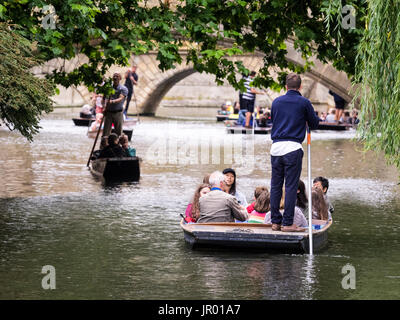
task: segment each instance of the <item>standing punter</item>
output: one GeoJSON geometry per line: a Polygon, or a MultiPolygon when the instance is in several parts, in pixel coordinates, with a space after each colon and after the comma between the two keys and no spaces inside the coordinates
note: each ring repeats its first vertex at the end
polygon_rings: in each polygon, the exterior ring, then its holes
{"type": "Polygon", "coordinates": [[[272,126],[271,137],[273,142],[270,150],[272,170],[270,199],[271,207],[271,217],[272,227],[273,231],[296,232],[306,231],[293,224],[294,212],[296,202],[298,185],[301,173],[303,153],[302,145],[306,132],[306,122],[310,129],[317,129],[320,120],[316,115],[310,101],[302,96],[299,91],[301,87],[301,80],[300,76],[294,73],[289,73],[286,78],[286,85],[287,93],[275,99],[272,104],[271,111],[272,126]],[[279,210],[282,193],[282,188],[285,181],[285,197],[283,218],[279,210]]]}

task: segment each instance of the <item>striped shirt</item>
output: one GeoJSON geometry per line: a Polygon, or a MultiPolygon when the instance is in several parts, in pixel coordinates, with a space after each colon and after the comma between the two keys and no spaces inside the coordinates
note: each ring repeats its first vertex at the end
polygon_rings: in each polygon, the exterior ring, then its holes
{"type": "Polygon", "coordinates": [[[248,100],[254,100],[255,98],[255,94],[251,92],[251,88],[250,83],[251,83],[253,79],[249,77],[246,77],[244,87],[245,85],[246,90],[243,94],[242,98],[248,100]]]}

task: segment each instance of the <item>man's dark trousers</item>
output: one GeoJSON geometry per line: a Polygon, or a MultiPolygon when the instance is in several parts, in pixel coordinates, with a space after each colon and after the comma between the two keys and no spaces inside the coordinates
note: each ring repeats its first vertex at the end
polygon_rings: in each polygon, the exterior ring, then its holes
{"type": "Polygon", "coordinates": [[[132,97],[133,91],[132,89],[128,88],[128,94],[126,100],[126,104],[125,109],[123,113],[125,114],[126,117],[127,115],[129,104],[130,102],[132,97]]]}
{"type": "Polygon", "coordinates": [[[289,226],[293,224],[294,212],[297,196],[298,185],[302,168],[303,149],[299,149],[282,156],[271,156],[272,171],[270,200],[271,206],[271,222],[274,224],[281,224],[284,226],[289,226]],[[282,216],[279,211],[281,196],[282,198],[282,188],[285,180],[285,202],[284,206],[283,223],[282,220],[282,216]]]}

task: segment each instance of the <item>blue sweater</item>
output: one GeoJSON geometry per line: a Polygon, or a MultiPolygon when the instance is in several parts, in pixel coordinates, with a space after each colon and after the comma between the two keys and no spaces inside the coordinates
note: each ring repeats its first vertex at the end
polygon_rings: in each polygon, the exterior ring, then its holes
{"type": "Polygon", "coordinates": [[[272,104],[271,111],[272,126],[271,137],[273,142],[284,141],[292,141],[302,143],[305,137],[306,131],[306,123],[308,123],[310,129],[317,129],[320,120],[316,115],[312,105],[310,101],[295,90],[289,90],[286,94],[275,99],[272,104]]]}

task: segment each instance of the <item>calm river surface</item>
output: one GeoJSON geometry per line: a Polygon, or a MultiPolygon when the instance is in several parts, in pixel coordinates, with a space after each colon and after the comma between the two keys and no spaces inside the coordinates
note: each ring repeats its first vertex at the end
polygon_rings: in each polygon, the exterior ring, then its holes
{"type": "MultiPolygon", "coordinates": [[[[140,183],[106,187],[92,176],[86,165],[93,141],[86,136],[86,128],[74,126],[70,116],[53,114],[40,122],[43,128],[31,144],[17,134],[0,129],[0,299],[400,299],[400,293],[400,190],[397,170],[385,165],[383,157],[360,152],[361,147],[352,140],[355,132],[313,132],[312,153],[313,176],[323,175],[330,179],[329,197],[335,208],[333,225],[329,232],[329,246],[312,260],[306,255],[255,253],[235,251],[192,251],[184,242],[179,220],[196,186],[206,173],[232,166],[238,172],[238,188],[251,201],[255,186],[270,185],[270,136],[239,136],[226,134],[222,123],[211,121],[191,121],[145,118],[134,130],[132,144],[142,158],[140,183]],[[47,264],[56,268],[56,290],[42,290],[42,268],[47,264]],[[356,289],[342,289],[342,268],[350,263],[356,270],[356,289]]],[[[302,179],[307,180],[306,155],[303,161],[302,179]]]]}

